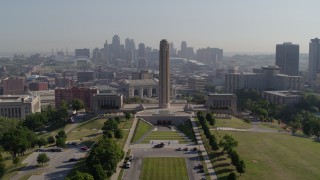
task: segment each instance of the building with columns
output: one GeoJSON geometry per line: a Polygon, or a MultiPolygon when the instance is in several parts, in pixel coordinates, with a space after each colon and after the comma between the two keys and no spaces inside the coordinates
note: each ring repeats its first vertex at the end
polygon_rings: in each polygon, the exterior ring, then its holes
{"type": "Polygon", "coordinates": [[[139,80],[125,80],[120,83],[120,88],[119,90],[123,93],[125,97],[130,98],[137,96],[141,98],[146,97],[157,97],[158,95],[158,83],[156,80],[152,79],[143,79],[139,80]]]}
{"type": "Polygon", "coordinates": [[[170,108],[170,69],[169,54],[170,56],[169,49],[169,45],[167,41],[168,40],[163,39],[160,43],[159,62],[159,108],[170,108]]]}
{"type": "Polygon", "coordinates": [[[4,117],[11,118],[25,119],[27,115],[31,114],[32,113],[41,112],[41,108],[40,97],[41,96],[33,94],[35,95],[4,95],[0,96],[0,116],[4,117]]]}

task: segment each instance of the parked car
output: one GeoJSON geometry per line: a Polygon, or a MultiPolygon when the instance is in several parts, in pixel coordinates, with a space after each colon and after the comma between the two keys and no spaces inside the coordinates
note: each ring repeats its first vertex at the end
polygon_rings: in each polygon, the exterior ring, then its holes
{"type": "Polygon", "coordinates": [[[158,144],[154,145],[154,148],[162,148],[166,145],[163,143],[158,144]]]}
{"type": "Polygon", "coordinates": [[[89,148],[86,146],[84,146],[80,148],[82,151],[87,151],[89,148]]]}
{"type": "Polygon", "coordinates": [[[79,160],[75,158],[74,158],[70,158],[69,161],[71,162],[75,162],[79,160]]]}
{"type": "Polygon", "coordinates": [[[199,169],[203,169],[203,165],[202,164],[198,164],[198,166],[197,166],[199,169]]]}
{"type": "Polygon", "coordinates": [[[131,162],[133,159],[133,155],[129,156],[129,159],[127,159],[131,162]]]}
{"type": "Polygon", "coordinates": [[[180,147],[175,150],[177,151],[182,151],[182,148],[180,147]]]}
{"type": "Polygon", "coordinates": [[[131,167],[131,163],[132,162],[128,161],[124,164],[124,168],[130,168],[131,167]]]}
{"type": "Polygon", "coordinates": [[[190,150],[186,147],[182,150],[186,151],[190,150]]]}
{"type": "Polygon", "coordinates": [[[76,142],[71,142],[71,145],[77,146],[80,145],[76,142]]]}
{"type": "Polygon", "coordinates": [[[191,150],[196,151],[197,151],[197,148],[195,147],[191,150]]]}

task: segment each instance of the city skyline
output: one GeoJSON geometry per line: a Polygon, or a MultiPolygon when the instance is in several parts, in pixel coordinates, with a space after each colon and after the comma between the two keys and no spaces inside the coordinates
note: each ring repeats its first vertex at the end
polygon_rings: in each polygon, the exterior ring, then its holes
{"type": "Polygon", "coordinates": [[[2,27],[0,31],[0,53],[21,52],[49,52],[53,49],[67,48],[71,51],[77,48],[89,48],[102,47],[106,39],[110,43],[114,34],[120,35],[122,45],[127,37],[134,39],[136,44],[142,43],[153,48],[158,48],[158,41],[165,38],[174,43],[175,47],[179,49],[182,41],[186,41],[190,47],[198,48],[211,47],[223,48],[225,52],[264,53],[274,53],[276,44],[284,42],[292,42],[300,45],[300,53],[308,53],[308,44],[310,40],[319,36],[320,20],[316,19],[318,6],[320,2],[313,0],[307,3],[296,0],[289,0],[279,1],[273,0],[264,2],[249,0],[238,2],[201,1],[201,3],[194,1],[187,2],[183,1],[171,1],[151,2],[143,0],[138,2],[82,1],[62,1],[46,2],[38,0],[15,2],[10,1],[4,2],[0,8],[0,20],[2,27]]]}

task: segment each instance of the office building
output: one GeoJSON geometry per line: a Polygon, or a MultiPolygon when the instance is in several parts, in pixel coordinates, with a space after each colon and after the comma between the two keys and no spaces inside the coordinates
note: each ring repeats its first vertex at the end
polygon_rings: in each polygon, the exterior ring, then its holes
{"type": "Polygon", "coordinates": [[[77,78],[78,82],[87,82],[94,81],[95,79],[95,75],[94,71],[80,71],[82,72],[77,72],[77,78]]]}
{"type": "Polygon", "coordinates": [[[320,69],[320,40],[317,38],[313,39],[311,39],[311,41],[309,44],[309,57],[308,78],[309,82],[311,82],[311,83],[316,80],[318,74],[320,69]]]}
{"type": "Polygon", "coordinates": [[[48,90],[48,83],[46,82],[33,81],[29,83],[29,90],[32,91],[43,91],[48,90]]]}
{"type": "Polygon", "coordinates": [[[193,89],[195,90],[202,91],[204,90],[207,83],[207,79],[200,76],[195,75],[188,78],[188,83],[189,89],[193,89]]]}
{"type": "Polygon", "coordinates": [[[301,92],[299,91],[264,91],[262,95],[263,98],[273,104],[280,105],[289,105],[296,104],[302,101],[303,100],[303,96],[301,92]]]}
{"type": "Polygon", "coordinates": [[[39,95],[2,95],[4,96],[0,96],[0,116],[10,118],[14,118],[25,119],[27,115],[38,112],[41,112],[41,108],[40,97],[39,95]]]}
{"type": "Polygon", "coordinates": [[[7,78],[3,80],[3,94],[6,95],[13,95],[24,94],[25,90],[25,78],[23,77],[14,77],[10,78],[7,78]]]}
{"type": "Polygon", "coordinates": [[[82,49],[75,49],[75,57],[78,58],[90,58],[90,50],[86,48],[82,49]]]}
{"type": "Polygon", "coordinates": [[[281,68],[280,72],[282,73],[280,74],[284,74],[292,76],[298,76],[299,74],[299,45],[295,44],[290,43],[292,42],[287,42],[285,43],[276,45],[276,65],[281,68]]]}
{"type": "Polygon", "coordinates": [[[162,108],[170,108],[170,78],[169,55],[169,45],[167,41],[166,40],[162,40],[160,43],[159,62],[159,107],[162,108]]]}
{"type": "Polygon", "coordinates": [[[234,94],[209,94],[206,102],[205,107],[215,111],[218,113],[222,113],[224,110],[224,113],[233,114],[235,114],[237,111],[237,96],[234,94]],[[228,113],[227,111],[232,111],[228,113]]]}
{"type": "Polygon", "coordinates": [[[259,91],[272,90],[299,90],[303,88],[303,82],[301,76],[291,76],[279,73],[280,69],[276,66],[266,66],[259,69],[254,69],[254,73],[227,73],[225,76],[225,85],[227,93],[233,93],[237,90],[244,89],[254,89],[259,91]]]}
{"type": "Polygon", "coordinates": [[[73,88],[56,88],[55,91],[55,106],[60,108],[62,100],[63,101],[65,101],[68,105],[71,104],[74,99],[80,99],[84,102],[85,108],[90,109],[92,109],[92,101],[94,94],[97,94],[97,89],[95,88],[76,87],[75,87],[71,87],[73,88]]]}

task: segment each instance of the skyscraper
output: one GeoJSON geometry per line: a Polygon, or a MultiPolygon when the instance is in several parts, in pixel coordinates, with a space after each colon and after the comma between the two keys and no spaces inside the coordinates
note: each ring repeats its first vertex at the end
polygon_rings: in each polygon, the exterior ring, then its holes
{"type": "Polygon", "coordinates": [[[316,79],[317,75],[318,72],[319,74],[320,64],[320,40],[317,38],[313,39],[311,39],[311,42],[309,44],[309,57],[308,78],[310,82],[314,81],[316,79]]]}
{"type": "Polygon", "coordinates": [[[285,43],[276,45],[276,65],[280,67],[283,70],[279,71],[283,74],[289,75],[292,76],[298,76],[299,74],[299,45],[295,44],[290,43],[292,42],[287,42],[285,43]]]}
{"type": "Polygon", "coordinates": [[[169,64],[169,46],[168,42],[164,39],[160,42],[159,62],[159,107],[162,108],[170,108],[170,74],[169,69],[170,71],[169,64]]]}

